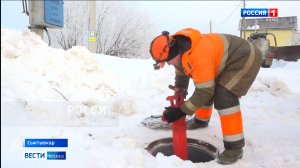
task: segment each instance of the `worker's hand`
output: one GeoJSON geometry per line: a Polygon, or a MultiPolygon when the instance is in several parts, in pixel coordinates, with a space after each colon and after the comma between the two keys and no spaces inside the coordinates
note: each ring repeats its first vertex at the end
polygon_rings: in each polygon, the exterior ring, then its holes
{"type": "Polygon", "coordinates": [[[163,113],[163,115],[162,120],[167,122],[170,123],[171,123],[181,118],[181,117],[186,115],[187,114],[183,112],[180,108],[171,107],[167,107],[164,109],[166,109],[163,113]]]}
{"type": "Polygon", "coordinates": [[[174,95],[180,96],[181,94],[185,99],[188,94],[187,89],[176,87],[175,87],[171,85],[169,85],[169,88],[173,90],[174,90],[174,95]]]}

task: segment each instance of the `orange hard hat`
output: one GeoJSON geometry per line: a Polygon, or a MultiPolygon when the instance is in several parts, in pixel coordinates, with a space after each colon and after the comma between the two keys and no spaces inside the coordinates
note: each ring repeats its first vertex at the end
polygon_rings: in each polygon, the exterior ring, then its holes
{"type": "Polygon", "coordinates": [[[150,46],[150,54],[151,54],[153,59],[157,62],[162,62],[166,61],[169,55],[170,49],[174,44],[174,40],[172,36],[169,35],[169,32],[165,31],[163,31],[162,34],[153,39],[150,46]]]}

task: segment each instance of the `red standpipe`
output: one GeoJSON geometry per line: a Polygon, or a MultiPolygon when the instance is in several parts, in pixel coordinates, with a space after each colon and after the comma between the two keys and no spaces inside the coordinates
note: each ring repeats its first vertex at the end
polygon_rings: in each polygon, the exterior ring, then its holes
{"type": "MultiPolygon", "coordinates": [[[[187,152],[187,143],[186,128],[186,124],[185,120],[186,116],[183,116],[178,120],[172,123],[172,127],[173,143],[173,150],[174,154],[183,160],[187,160],[188,157],[187,152]]],[[[167,100],[170,101],[171,107],[175,107],[179,108],[183,103],[184,101],[184,97],[180,92],[176,91],[174,96],[169,96],[168,95],[167,100]],[[174,102],[175,100],[175,104],[174,102]]]]}

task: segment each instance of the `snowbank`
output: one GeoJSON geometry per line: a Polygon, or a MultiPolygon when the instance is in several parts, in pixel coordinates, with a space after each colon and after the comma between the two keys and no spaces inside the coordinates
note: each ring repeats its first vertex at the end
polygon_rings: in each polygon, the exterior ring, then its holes
{"type": "MultiPolygon", "coordinates": [[[[167,88],[174,80],[174,69],[168,66],[159,71],[153,71],[152,60],[140,60],[120,58],[92,54],[84,47],[75,47],[66,51],[49,47],[37,36],[32,33],[1,29],[1,120],[2,124],[1,131],[2,138],[1,149],[5,154],[2,158],[2,167],[106,167],[144,167],[148,168],[159,167],[187,167],[224,167],[213,161],[206,163],[193,163],[189,161],[183,161],[175,156],[167,157],[160,154],[154,158],[144,149],[151,141],[171,136],[171,132],[164,130],[152,130],[142,127],[140,121],[151,114],[161,114],[162,109],[169,104],[164,99],[173,92],[167,88]],[[69,138],[69,147],[64,149],[67,153],[67,161],[26,160],[23,156],[24,152],[38,150],[25,148],[22,145],[25,138],[69,138]]],[[[230,167],[248,168],[257,167],[299,167],[300,157],[300,122],[300,88],[300,63],[296,62],[268,69],[261,69],[257,78],[246,97],[240,99],[243,117],[246,145],[243,159],[230,167]]],[[[223,150],[222,136],[218,114],[214,111],[208,128],[188,132],[188,137],[203,140],[216,146],[219,150],[223,150]]],[[[192,93],[194,88],[191,81],[188,93],[192,93]]]]}
{"type": "MultiPolygon", "coordinates": [[[[90,53],[85,47],[74,47],[67,51],[48,47],[38,36],[29,32],[18,32],[11,30],[1,30],[2,37],[1,40],[1,81],[3,81],[1,87],[5,89],[1,95],[6,101],[9,106],[21,106],[30,116],[30,118],[41,118],[46,125],[49,120],[53,119],[52,124],[63,124],[66,120],[75,119],[64,115],[67,110],[69,114],[75,113],[81,116],[91,113],[91,107],[94,113],[102,112],[92,107],[101,106],[107,106],[117,110],[112,112],[128,113],[128,111],[118,110],[126,108],[130,110],[131,105],[128,105],[119,100],[122,95],[117,92],[123,89],[122,81],[111,73],[103,71],[99,62],[95,60],[95,55],[90,53]],[[81,114],[75,111],[81,108],[81,114]],[[58,119],[63,116],[64,120],[58,119]],[[54,121],[61,121],[61,123],[57,123],[54,121]],[[53,118],[53,116],[58,116],[58,118],[53,118]],[[115,104],[113,100],[117,101],[115,104]]],[[[126,102],[131,102],[127,98],[126,102]]],[[[16,122],[14,118],[12,122],[16,122]]]]}

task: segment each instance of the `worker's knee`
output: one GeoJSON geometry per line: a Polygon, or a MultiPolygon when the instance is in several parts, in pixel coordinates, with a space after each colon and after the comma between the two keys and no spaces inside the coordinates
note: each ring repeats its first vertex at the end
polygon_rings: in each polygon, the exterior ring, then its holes
{"type": "Polygon", "coordinates": [[[214,106],[217,110],[224,109],[239,105],[239,101],[238,97],[229,91],[221,85],[218,84],[215,89],[214,104],[214,106]]]}

